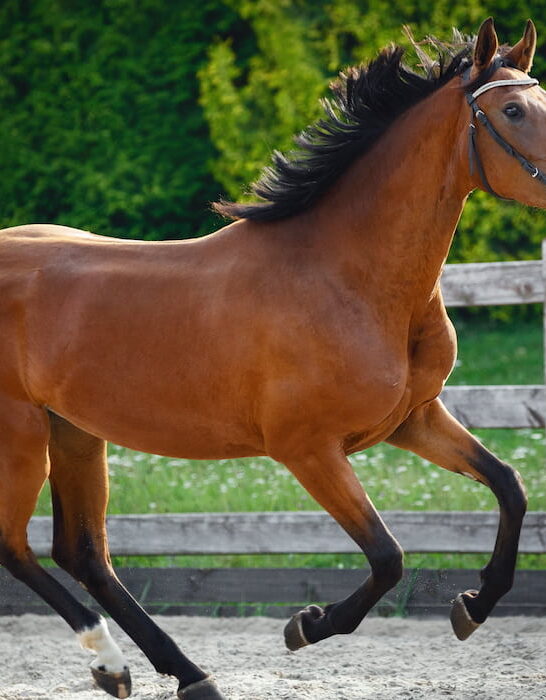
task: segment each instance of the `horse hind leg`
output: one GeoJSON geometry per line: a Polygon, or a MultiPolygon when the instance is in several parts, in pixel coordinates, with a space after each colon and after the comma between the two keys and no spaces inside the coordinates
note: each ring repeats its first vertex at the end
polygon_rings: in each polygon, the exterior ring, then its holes
{"type": "MultiPolygon", "coordinates": [[[[223,696],[206,674],[183,655],[171,638],[159,628],[123,586],[113,571],[108,549],[105,519],[108,496],[108,474],[105,442],[84,432],[58,416],[50,414],[51,434],[49,449],[51,468],[50,480],[52,488],[54,511],[54,546],[53,555],[57,562],[79,581],[141,649],[159,673],[173,676],[179,680],[178,697],[184,700],[223,700],[223,696]]],[[[86,630],[81,640],[99,654],[93,665],[93,674],[103,689],[114,694],[119,683],[123,683],[123,663],[111,641],[104,622],[100,620],[100,625],[86,630]]]]}
{"type": "Polygon", "coordinates": [[[336,448],[294,459],[282,460],[309,493],[331,514],[361,548],[371,565],[371,574],[355,592],[345,599],[329,605],[323,609],[316,605],[309,606],[292,617],[285,629],[285,641],[288,648],[293,651],[305,645],[314,643],[336,634],[347,634],[354,631],[369,611],[401,578],[403,569],[403,554],[399,545],[385,525],[358,480],[349,461],[341,451],[336,448]]]}
{"type": "MultiPolygon", "coordinates": [[[[70,515],[72,511],[93,512],[97,521],[104,512],[108,486],[102,475],[106,446],[103,440],[81,433],[79,441],[69,440],[70,434],[61,427],[66,421],[50,413],[50,431],[49,452],[51,468],[50,479],[53,510],[53,543],[52,556],[56,563],[79,580],[77,574],[94,543],[84,541],[80,535],[72,536],[70,530],[72,525],[70,515]],[[94,482],[95,489],[93,493],[79,486],[86,481],[94,482]],[[93,471],[93,467],[99,464],[98,474],[93,471]],[[62,497],[69,492],[70,498],[62,497]],[[67,456],[70,460],[70,466],[66,462],[67,456]],[[60,433],[64,437],[59,441],[60,433]],[[90,473],[84,474],[86,468],[90,473]]],[[[131,692],[131,679],[128,665],[120,649],[109,633],[107,621],[99,614],[90,623],[75,630],[81,646],[96,654],[90,666],[90,670],[97,685],[114,697],[127,698],[131,692]]],[[[104,556],[108,559],[108,552],[104,551],[104,556]]],[[[101,548],[107,547],[105,541],[101,548]]],[[[86,525],[82,522],[82,531],[86,525]]]]}
{"type": "Polygon", "coordinates": [[[47,477],[49,466],[47,455],[47,445],[49,434],[49,427],[46,412],[32,405],[10,400],[0,396],[0,485],[0,563],[6,567],[12,575],[27,585],[55,610],[76,631],[93,627],[99,620],[99,616],[81,604],[54,578],[40,566],[27,542],[27,526],[35,506],[38,495],[47,477]]]}

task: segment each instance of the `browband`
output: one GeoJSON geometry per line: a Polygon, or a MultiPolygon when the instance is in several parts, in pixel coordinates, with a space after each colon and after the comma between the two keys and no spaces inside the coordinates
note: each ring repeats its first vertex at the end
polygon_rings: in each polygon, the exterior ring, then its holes
{"type": "Polygon", "coordinates": [[[471,95],[472,98],[475,99],[480,95],[490,89],[503,86],[522,85],[527,85],[529,86],[536,85],[540,82],[534,78],[528,78],[526,79],[511,79],[499,80],[493,81],[486,83],[474,91],[471,95]]]}

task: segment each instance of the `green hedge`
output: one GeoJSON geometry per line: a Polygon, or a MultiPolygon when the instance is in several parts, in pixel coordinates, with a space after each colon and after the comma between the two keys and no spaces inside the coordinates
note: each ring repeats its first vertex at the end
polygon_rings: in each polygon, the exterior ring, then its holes
{"type": "Polygon", "coordinates": [[[218,226],[207,209],[207,202],[216,198],[221,189],[210,172],[215,153],[198,99],[197,71],[206,57],[206,51],[213,37],[239,32],[242,24],[234,12],[219,1],[181,2],[153,2],[149,0],[66,0],[6,0],[0,4],[0,127],[2,176],[0,180],[1,225],[5,226],[33,221],[52,221],[117,236],[144,238],[192,237],[218,226]]]}

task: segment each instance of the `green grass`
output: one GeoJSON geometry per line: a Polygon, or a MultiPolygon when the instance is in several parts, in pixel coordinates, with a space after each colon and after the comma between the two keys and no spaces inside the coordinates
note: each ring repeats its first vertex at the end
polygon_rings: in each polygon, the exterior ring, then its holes
{"type": "Polygon", "coordinates": [[[459,348],[456,366],[447,384],[541,384],[544,380],[542,320],[538,315],[534,320],[513,323],[458,321],[456,324],[459,348]]]}
{"type": "MultiPolygon", "coordinates": [[[[147,513],[229,511],[311,510],[319,507],[284,467],[267,458],[231,459],[214,462],[161,458],[111,446],[109,459],[111,479],[110,513],[147,513]]],[[[379,510],[496,510],[496,500],[487,488],[443,470],[412,454],[381,444],[350,457],[356,472],[379,510]]],[[[449,382],[455,384],[542,383],[542,329],[538,321],[520,322],[515,326],[464,323],[459,330],[459,362],[449,382]]],[[[477,437],[498,456],[516,466],[523,476],[529,492],[529,509],[544,510],[546,503],[546,451],[543,429],[522,430],[475,430],[477,437]]],[[[268,555],[260,556],[118,558],[117,565],[253,566],[329,566],[350,567],[363,565],[360,555],[268,555]]],[[[413,566],[481,566],[486,561],[483,555],[411,555],[406,562],[413,566]]],[[[50,514],[49,498],[46,488],[39,499],[38,514],[50,514]]],[[[544,566],[545,558],[525,556],[521,562],[526,566],[544,566]]]]}

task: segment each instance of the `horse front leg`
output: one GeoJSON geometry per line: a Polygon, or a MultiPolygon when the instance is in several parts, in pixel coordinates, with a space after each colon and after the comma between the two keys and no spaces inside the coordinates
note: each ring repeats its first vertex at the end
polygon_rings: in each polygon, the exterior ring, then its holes
{"type": "Polygon", "coordinates": [[[316,605],[309,606],[292,617],[285,629],[285,641],[288,648],[293,651],[308,644],[312,644],[336,634],[346,634],[355,630],[368,612],[388,590],[395,586],[402,576],[403,568],[403,553],[399,545],[385,525],[358,480],[349,461],[337,446],[314,454],[283,460],[286,465],[315,500],[330,513],[360,547],[370,563],[371,574],[355,592],[345,599],[322,608],[316,605]]]}
{"type": "Polygon", "coordinates": [[[512,588],[521,528],[527,504],[526,492],[520,476],[516,470],[493,455],[450,414],[438,398],[426,405],[415,410],[387,441],[396,446],[409,450],[442,467],[474,479],[488,486],[497,498],[500,509],[500,519],[494,551],[488,564],[481,572],[481,587],[479,591],[467,591],[458,595],[454,602],[451,614],[451,620],[455,634],[461,640],[466,639],[487,618],[499,599],[512,588]]]}

